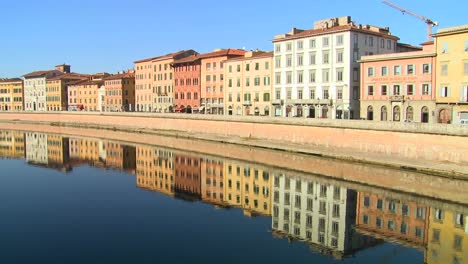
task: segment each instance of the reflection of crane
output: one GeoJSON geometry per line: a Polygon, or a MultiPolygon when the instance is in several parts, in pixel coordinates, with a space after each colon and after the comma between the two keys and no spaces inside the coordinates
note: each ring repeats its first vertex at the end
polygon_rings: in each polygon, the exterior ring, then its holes
{"type": "Polygon", "coordinates": [[[383,3],[402,12],[404,15],[405,13],[424,21],[427,25],[428,42],[429,41],[433,38],[431,38],[432,30],[433,27],[438,25],[438,22],[437,22],[425,17],[412,12],[413,11],[408,10],[397,5],[389,1],[385,0],[381,2],[383,2],[383,3]]]}

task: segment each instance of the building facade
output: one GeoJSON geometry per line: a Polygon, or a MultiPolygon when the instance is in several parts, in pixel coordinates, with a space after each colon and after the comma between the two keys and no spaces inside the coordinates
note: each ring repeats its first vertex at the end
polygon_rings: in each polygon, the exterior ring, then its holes
{"type": "Polygon", "coordinates": [[[360,108],[359,97],[359,60],[361,56],[396,52],[398,38],[390,34],[389,28],[383,28],[367,25],[357,25],[351,22],[351,17],[342,17],[316,21],[312,30],[302,30],[294,28],[289,33],[275,36],[273,40],[274,48],[274,94],[272,101],[275,116],[345,119],[359,119],[360,108]]]}
{"type": "Polygon", "coordinates": [[[172,67],[170,67],[174,60],[180,59],[195,54],[195,51],[191,50],[184,50],[177,52],[168,54],[161,56],[135,61],[135,96],[137,111],[152,112],[173,112],[173,72],[172,67]]]}
{"type": "Polygon", "coordinates": [[[201,56],[201,104],[203,108],[202,113],[211,114],[223,115],[224,113],[224,61],[232,58],[244,56],[245,52],[244,50],[234,49],[219,49],[212,52],[203,54],[201,56]]]}
{"type": "Polygon", "coordinates": [[[273,74],[273,52],[268,52],[250,51],[245,53],[244,57],[238,57],[230,59],[224,62],[224,88],[224,99],[225,97],[224,111],[226,115],[240,115],[247,116],[251,115],[262,116],[270,116],[271,112],[271,99],[272,87],[271,78],[273,74]]]}
{"type": "Polygon", "coordinates": [[[402,244],[409,245],[423,250],[426,248],[427,242],[430,209],[428,206],[411,201],[406,201],[371,193],[359,192],[358,196],[356,220],[356,228],[359,232],[377,237],[386,240],[396,241],[402,244]]]}
{"type": "Polygon", "coordinates": [[[201,80],[201,60],[200,55],[196,54],[191,56],[174,61],[172,65],[174,73],[174,112],[196,113],[201,111],[200,105],[201,85],[200,78],[201,80]]]}
{"type": "Polygon", "coordinates": [[[0,132],[0,157],[5,158],[25,158],[25,133],[18,131],[12,131],[4,130],[0,132]]]}
{"type": "Polygon", "coordinates": [[[172,151],[145,146],[136,146],[136,169],[137,187],[143,188],[165,194],[165,195],[174,196],[175,191],[174,186],[175,182],[174,173],[174,155],[172,151]]]}
{"type": "Polygon", "coordinates": [[[201,200],[201,166],[199,157],[185,154],[180,154],[174,153],[175,160],[174,167],[175,172],[174,177],[174,184],[175,196],[182,199],[192,201],[201,200]]]}
{"type": "Polygon", "coordinates": [[[49,71],[38,71],[30,73],[24,75],[24,105],[26,111],[47,111],[47,94],[46,90],[47,84],[47,80],[61,75],[64,73],[57,70],[51,70],[49,71]]]}
{"type": "Polygon", "coordinates": [[[0,111],[20,111],[24,110],[23,100],[24,98],[23,80],[18,78],[14,78],[12,79],[0,79],[0,111]]]}
{"type": "Polygon", "coordinates": [[[105,111],[117,112],[122,111],[135,111],[135,75],[129,71],[128,73],[117,74],[104,78],[104,88],[105,92],[104,107],[105,111]]]}
{"type": "Polygon", "coordinates": [[[205,156],[200,159],[201,186],[201,196],[203,201],[209,203],[213,204],[217,206],[225,206],[224,197],[224,186],[225,182],[224,171],[224,159],[213,158],[205,156]]]}
{"type": "Polygon", "coordinates": [[[436,100],[437,108],[436,115],[438,123],[446,123],[461,124],[462,120],[468,122],[468,25],[454,27],[441,29],[434,35],[436,44],[437,58],[437,84],[436,100]]]}
{"type": "Polygon", "coordinates": [[[47,135],[42,133],[31,132],[27,132],[25,135],[25,145],[26,159],[28,163],[47,165],[48,163],[48,146],[47,135]]]}
{"type": "Polygon", "coordinates": [[[100,111],[98,102],[99,98],[99,91],[100,87],[104,84],[104,79],[110,75],[107,73],[99,73],[93,75],[86,81],[79,81],[75,83],[68,85],[68,102],[69,110],[97,111],[100,111]]]}
{"type": "Polygon", "coordinates": [[[73,73],[65,73],[65,74],[55,77],[46,80],[46,107],[47,111],[68,111],[68,85],[73,84],[80,81],[84,81],[90,78],[86,75],[77,74],[73,73]]]}
{"type": "Polygon", "coordinates": [[[436,91],[435,90],[435,75],[436,55],[434,45],[431,43],[423,43],[423,51],[405,52],[380,55],[365,56],[361,57],[361,111],[360,115],[362,119],[378,121],[410,122],[433,123],[436,121],[434,114],[436,109],[435,100],[436,91]]]}

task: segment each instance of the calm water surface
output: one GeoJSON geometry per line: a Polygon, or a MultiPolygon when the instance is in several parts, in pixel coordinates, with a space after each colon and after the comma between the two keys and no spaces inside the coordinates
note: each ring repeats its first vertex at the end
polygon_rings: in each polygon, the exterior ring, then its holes
{"type": "Polygon", "coordinates": [[[1,263],[226,263],[468,263],[468,231],[465,205],[438,202],[436,208],[430,200],[413,195],[389,191],[384,193],[369,187],[358,190],[350,188],[346,182],[335,181],[312,174],[297,173],[287,168],[279,169],[244,161],[184,152],[180,150],[141,145],[130,146],[104,140],[26,132],[0,131],[0,259],[1,263]]]}

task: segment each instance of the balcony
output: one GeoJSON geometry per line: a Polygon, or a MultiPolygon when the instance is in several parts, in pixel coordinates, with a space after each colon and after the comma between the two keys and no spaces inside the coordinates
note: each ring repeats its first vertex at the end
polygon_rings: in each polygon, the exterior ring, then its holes
{"type": "Polygon", "coordinates": [[[394,96],[389,96],[389,100],[392,102],[403,102],[404,100],[404,96],[402,95],[392,95],[394,96]]]}
{"type": "Polygon", "coordinates": [[[246,106],[251,106],[252,104],[253,103],[249,100],[244,100],[243,105],[246,106]]]}

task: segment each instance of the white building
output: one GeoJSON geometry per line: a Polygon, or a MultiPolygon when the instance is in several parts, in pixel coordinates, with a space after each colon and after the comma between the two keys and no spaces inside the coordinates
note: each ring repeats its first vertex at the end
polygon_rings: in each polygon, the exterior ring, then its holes
{"type": "Polygon", "coordinates": [[[58,70],[51,70],[47,71],[38,71],[34,72],[24,75],[24,103],[25,111],[46,111],[47,107],[46,104],[47,96],[46,87],[47,79],[55,77],[63,74],[63,72],[58,70]]]}
{"type": "Polygon", "coordinates": [[[101,85],[98,90],[98,107],[99,111],[103,112],[104,111],[108,111],[108,109],[106,109],[105,98],[106,93],[104,85],[101,85]]]}
{"type": "Polygon", "coordinates": [[[26,160],[31,163],[47,165],[48,163],[48,139],[46,134],[40,133],[30,132],[25,133],[25,138],[26,160]]]}
{"type": "Polygon", "coordinates": [[[312,248],[316,249],[323,253],[329,254],[339,258],[358,250],[366,247],[372,244],[373,240],[369,238],[354,232],[353,228],[355,223],[356,209],[356,202],[357,196],[356,191],[331,184],[324,179],[308,177],[292,176],[281,174],[274,175],[273,194],[272,228],[276,233],[281,234],[297,240],[308,242],[312,248]]]}
{"type": "Polygon", "coordinates": [[[313,28],[309,30],[302,30],[294,28],[289,33],[275,36],[273,40],[274,48],[274,88],[272,101],[275,116],[288,116],[318,118],[329,118],[338,119],[359,118],[359,83],[360,72],[358,60],[364,55],[391,53],[396,51],[398,38],[390,34],[389,29],[366,25],[357,25],[352,21],[350,16],[316,21],[313,28]]]}

